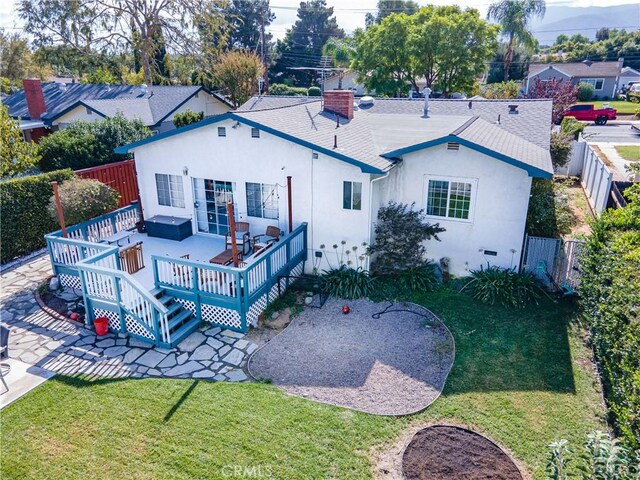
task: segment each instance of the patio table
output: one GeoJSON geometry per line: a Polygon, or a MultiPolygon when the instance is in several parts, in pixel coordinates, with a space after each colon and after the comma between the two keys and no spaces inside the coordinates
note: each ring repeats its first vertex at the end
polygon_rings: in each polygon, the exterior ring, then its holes
{"type": "Polygon", "coordinates": [[[127,243],[130,243],[130,237],[136,232],[125,230],[123,230],[108,237],[104,237],[101,241],[110,244],[115,244],[120,247],[120,241],[126,239],[127,239],[127,243]]]}
{"type": "Polygon", "coordinates": [[[224,250],[219,254],[213,257],[209,261],[209,263],[223,265],[228,265],[233,262],[233,257],[232,250],[224,250]]]}

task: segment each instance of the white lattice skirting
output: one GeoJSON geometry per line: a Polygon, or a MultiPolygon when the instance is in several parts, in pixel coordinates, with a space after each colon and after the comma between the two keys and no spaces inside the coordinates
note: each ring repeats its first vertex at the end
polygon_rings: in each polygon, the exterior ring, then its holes
{"type": "Polygon", "coordinates": [[[242,327],[241,316],[237,311],[230,309],[215,306],[207,304],[201,304],[201,320],[202,320],[220,325],[239,329],[242,327]]]}
{"type": "Polygon", "coordinates": [[[196,306],[194,302],[192,301],[179,298],[174,299],[180,303],[181,303],[184,308],[188,310],[195,316],[196,314],[196,306]]]}
{"type": "Polygon", "coordinates": [[[59,274],[58,276],[60,283],[63,287],[76,289],[81,291],[81,286],[80,277],[78,276],[66,274],[59,274]]]}
{"type": "MultiPolygon", "coordinates": [[[[247,319],[247,323],[254,326],[257,326],[258,320],[259,315],[266,309],[267,305],[267,294],[265,294],[260,297],[252,304],[248,310],[246,315],[247,319]]],[[[277,288],[277,284],[275,287],[277,288]]]]}
{"type": "Polygon", "coordinates": [[[118,313],[98,308],[93,309],[94,314],[94,318],[105,317],[108,319],[108,326],[110,330],[120,331],[120,322],[118,313]]]}
{"type": "Polygon", "coordinates": [[[128,332],[141,337],[147,338],[151,340],[155,340],[155,336],[151,333],[143,326],[131,316],[127,314],[125,317],[126,328],[128,332]]]}

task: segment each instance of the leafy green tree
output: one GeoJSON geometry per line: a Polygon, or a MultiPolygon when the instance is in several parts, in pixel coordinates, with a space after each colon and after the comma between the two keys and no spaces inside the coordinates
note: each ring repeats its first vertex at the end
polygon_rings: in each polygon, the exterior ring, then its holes
{"type": "Polygon", "coordinates": [[[40,151],[42,156],[40,167],[44,172],[63,168],[80,169],[127,159],[130,155],[121,155],[114,152],[116,147],[143,139],[151,135],[149,129],[139,120],[128,120],[121,113],[115,116],[94,122],[77,121],[71,124],[66,128],[43,138],[40,143],[40,151]]]}
{"type": "Polygon", "coordinates": [[[44,80],[51,74],[51,69],[49,65],[36,63],[30,50],[26,39],[17,34],[6,36],[0,29],[0,76],[8,78],[10,82],[16,85],[21,85],[23,79],[30,77],[37,77],[44,80]]]}
{"type": "Polygon", "coordinates": [[[379,94],[396,95],[406,92],[410,84],[416,91],[418,79],[422,77],[430,88],[442,90],[446,94],[455,91],[470,90],[476,77],[485,70],[485,62],[492,56],[496,46],[497,28],[480,19],[478,11],[474,9],[462,9],[456,6],[442,7],[429,6],[422,9],[413,15],[393,14],[384,18],[380,25],[374,25],[363,31],[359,30],[355,33],[356,50],[352,66],[369,90],[375,89],[379,94]]]}
{"type": "Polygon", "coordinates": [[[530,22],[535,17],[543,17],[546,9],[545,0],[499,0],[498,2],[490,5],[488,11],[488,18],[497,21],[501,26],[503,34],[507,36],[508,40],[507,49],[504,56],[504,81],[509,80],[509,76],[510,66],[513,59],[513,52],[516,45],[521,45],[532,50],[536,44],[535,38],[529,29],[530,22]]]}
{"type": "Polygon", "coordinates": [[[326,43],[323,48],[323,55],[330,57],[333,61],[333,66],[338,69],[338,89],[342,89],[342,81],[344,76],[345,70],[349,68],[355,53],[354,37],[347,37],[341,38],[331,37],[326,43]]]}
{"type": "Polygon", "coordinates": [[[601,27],[596,33],[596,41],[603,41],[609,39],[610,29],[606,27],[601,27]]]}
{"type": "Polygon", "coordinates": [[[568,42],[569,41],[569,37],[565,34],[561,34],[556,37],[554,44],[555,45],[562,45],[568,42]]]}
{"type": "Polygon", "coordinates": [[[411,15],[417,12],[420,7],[417,2],[410,0],[378,0],[377,7],[377,12],[375,16],[368,12],[365,17],[365,23],[368,27],[375,24],[380,24],[384,18],[394,13],[404,13],[411,15]]]}
{"type": "Polygon", "coordinates": [[[264,67],[259,57],[251,52],[247,51],[240,51],[236,50],[225,53],[221,56],[213,74],[216,84],[221,87],[234,105],[238,106],[247,101],[258,88],[258,78],[262,76],[264,72],[264,67]]]}
{"type": "MultiPolygon", "coordinates": [[[[228,45],[233,48],[248,49],[260,52],[261,33],[262,25],[267,28],[276,17],[274,13],[269,9],[269,0],[231,0],[226,11],[226,18],[231,30],[228,45]]],[[[272,34],[265,32],[264,45],[270,44],[272,39],[272,34]]]]}
{"type": "Polygon", "coordinates": [[[375,90],[377,94],[382,95],[397,96],[402,93],[406,93],[410,83],[416,90],[418,73],[416,59],[410,49],[410,38],[412,30],[411,18],[405,14],[393,14],[384,18],[380,25],[374,25],[365,30],[357,30],[355,34],[356,50],[352,66],[368,90],[375,90]]]}
{"type": "Polygon", "coordinates": [[[223,8],[227,3],[223,0],[167,0],[150,2],[135,0],[88,0],[81,2],[77,0],[68,1],[50,0],[19,0],[18,13],[25,23],[25,30],[34,37],[37,46],[61,43],[89,55],[95,50],[112,50],[125,47],[139,52],[145,83],[152,85],[154,60],[157,55],[164,60],[164,48],[205,57],[223,44],[226,38],[223,8]]]}
{"type": "Polygon", "coordinates": [[[12,118],[9,115],[7,106],[0,105],[0,177],[4,178],[9,177],[23,173],[36,165],[40,159],[37,144],[25,141],[18,123],[12,118]]]}
{"type": "Polygon", "coordinates": [[[333,13],[333,7],[327,7],[326,0],[311,0],[301,2],[297,13],[298,19],[288,31],[283,39],[278,41],[276,47],[276,59],[274,65],[270,70],[272,81],[280,77],[291,78],[297,86],[307,87],[311,85],[316,76],[315,69],[319,67],[323,48],[328,39],[332,37],[342,38],[344,34],[343,30],[339,27],[333,13]],[[290,67],[309,67],[305,70],[291,70],[290,67]]]}
{"type": "Polygon", "coordinates": [[[173,118],[173,122],[176,128],[180,128],[190,124],[198,122],[204,119],[204,112],[195,112],[189,109],[181,113],[175,114],[173,118]]]}
{"type": "MultiPolygon", "coordinates": [[[[59,190],[60,200],[66,225],[72,225],[80,223],[109,212],[117,208],[119,195],[116,190],[97,180],[92,179],[74,178],[74,179],[66,181],[60,185],[59,190]]],[[[49,202],[48,211],[53,219],[57,221],[57,209],[54,197],[52,196],[49,202]]]]}
{"type": "Polygon", "coordinates": [[[586,44],[590,43],[590,40],[585,36],[581,34],[575,34],[570,37],[570,41],[574,43],[582,43],[586,44]]]}
{"type": "Polygon", "coordinates": [[[84,75],[81,80],[81,83],[90,84],[119,84],[120,82],[117,76],[113,74],[110,70],[101,67],[91,72],[84,75]]]}
{"type": "MultiPolygon", "coordinates": [[[[514,80],[521,80],[525,78],[528,71],[531,58],[531,54],[529,50],[518,45],[516,45],[513,51],[512,61],[509,66],[509,79],[514,80]]],[[[501,42],[498,47],[493,57],[490,62],[487,77],[487,83],[504,82],[504,59],[508,46],[506,42],[501,42]]]]}

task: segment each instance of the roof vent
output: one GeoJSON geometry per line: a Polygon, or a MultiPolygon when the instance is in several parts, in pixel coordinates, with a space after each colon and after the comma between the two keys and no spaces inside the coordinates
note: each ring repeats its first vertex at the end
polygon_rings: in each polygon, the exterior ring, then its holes
{"type": "Polygon", "coordinates": [[[586,59],[582,61],[582,63],[590,67],[591,66],[593,62],[587,59],[586,59]]]}
{"type": "Polygon", "coordinates": [[[471,99],[468,103],[468,108],[471,109],[472,109],[472,105],[473,103],[471,99]]]}
{"type": "Polygon", "coordinates": [[[63,82],[57,82],[56,84],[59,91],[61,92],[65,92],[67,89],[67,87],[65,83],[63,82]]]}
{"type": "Polygon", "coordinates": [[[142,95],[144,95],[148,92],[148,88],[147,84],[141,84],[140,87],[140,91],[142,95]]]}
{"type": "Polygon", "coordinates": [[[518,114],[518,105],[514,105],[516,104],[512,105],[508,105],[509,110],[509,114],[518,114]]]}
{"type": "Polygon", "coordinates": [[[447,150],[453,150],[458,151],[460,147],[460,144],[456,142],[448,142],[447,145],[447,150]]]}
{"type": "Polygon", "coordinates": [[[360,107],[367,106],[373,106],[375,101],[373,97],[371,96],[364,96],[360,98],[359,105],[360,107]]]}

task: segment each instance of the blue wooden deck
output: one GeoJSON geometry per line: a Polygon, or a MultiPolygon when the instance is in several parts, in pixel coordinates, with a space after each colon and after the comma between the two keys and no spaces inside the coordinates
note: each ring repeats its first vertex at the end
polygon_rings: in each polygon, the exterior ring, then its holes
{"type": "MultiPolygon", "coordinates": [[[[86,310],[86,323],[91,326],[97,316],[108,317],[110,330],[128,334],[161,346],[172,346],[198,327],[201,321],[245,333],[251,325],[256,325],[259,317],[269,304],[285,291],[289,284],[288,275],[303,273],[307,253],[307,224],[302,224],[257,257],[247,257],[240,268],[209,264],[209,259],[224,250],[224,239],[211,236],[192,236],[180,242],[149,237],[135,232],[130,238],[130,244],[142,240],[145,268],[133,275],[122,271],[118,255],[119,247],[105,244],[101,240],[124,231],[133,231],[139,216],[138,206],[134,204],[67,229],[69,238],[63,238],[60,230],[45,236],[54,272],[65,286],[82,289],[86,310]],[[188,253],[189,259],[178,258],[188,253]]],[[[128,244],[126,240],[120,242],[124,247],[128,244]]]]}

